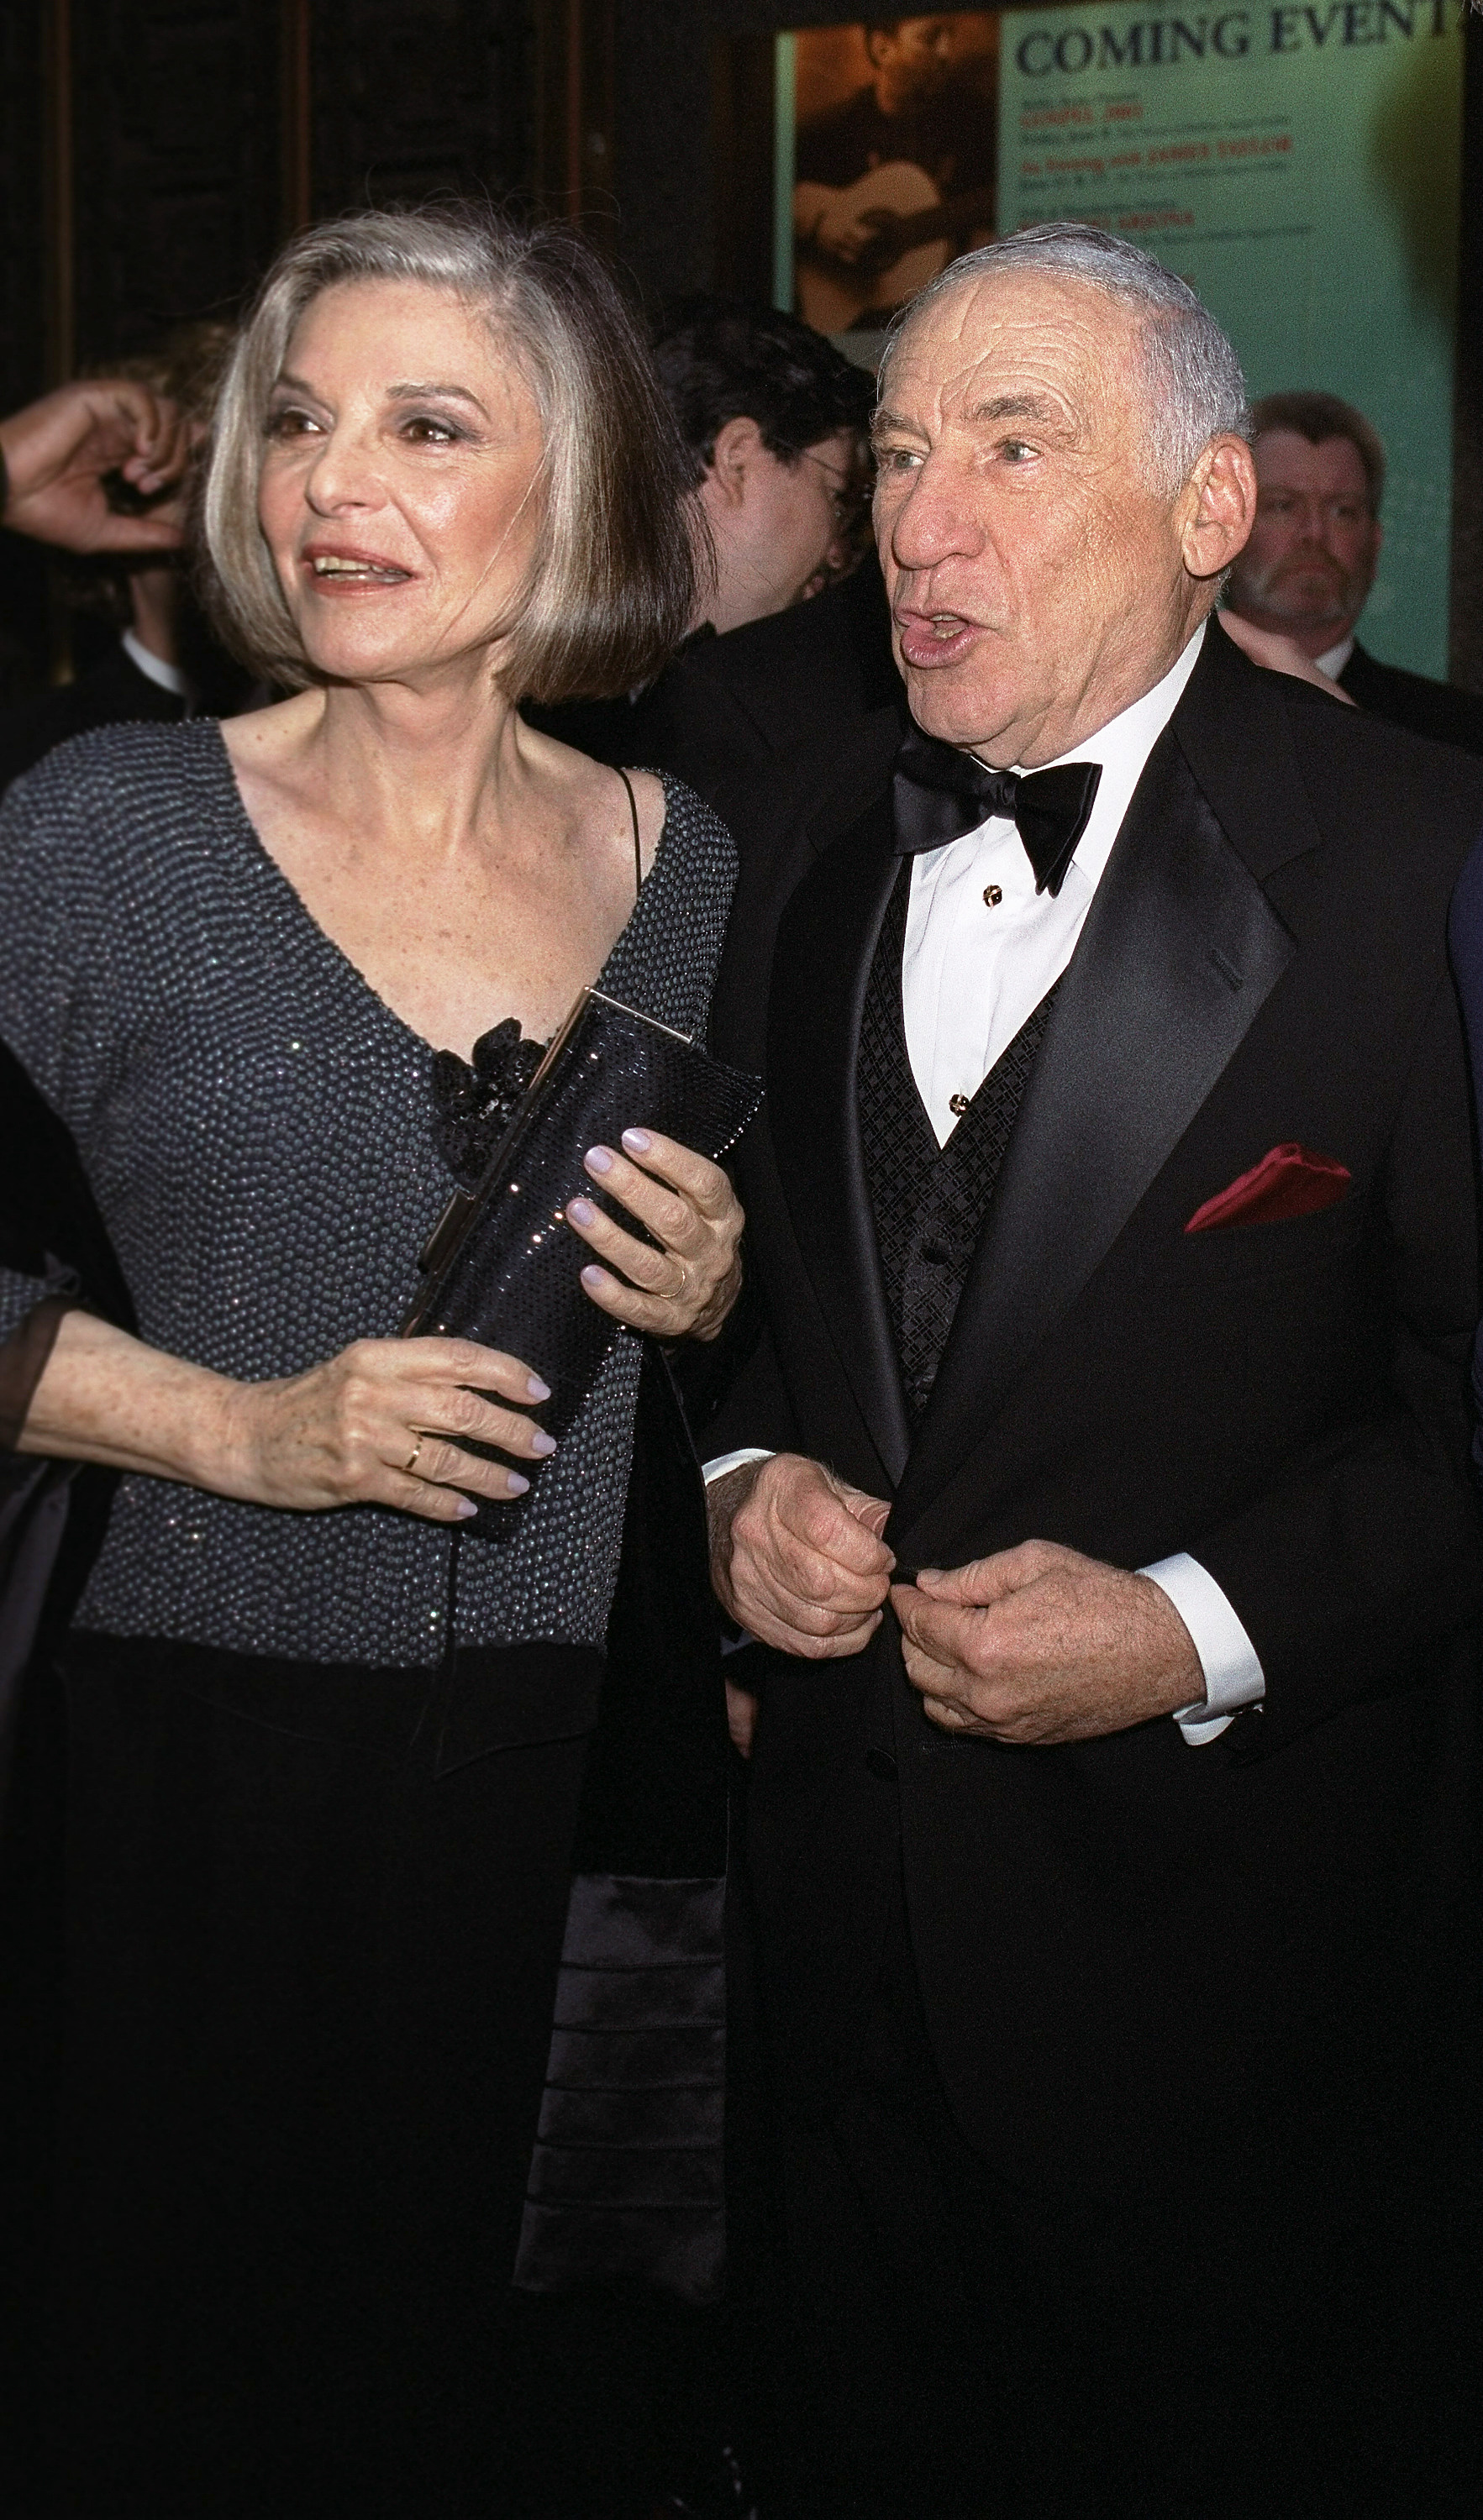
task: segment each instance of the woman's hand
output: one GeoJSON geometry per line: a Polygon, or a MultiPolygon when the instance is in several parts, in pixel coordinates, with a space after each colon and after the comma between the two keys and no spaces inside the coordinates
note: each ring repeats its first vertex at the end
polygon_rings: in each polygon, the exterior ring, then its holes
{"type": "Polygon", "coordinates": [[[658,1240],[659,1250],[621,1230],[593,1203],[581,1198],[567,1203],[566,1221],[607,1267],[590,1264],[582,1270],[582,1282],[593,1301],[617,1320],[665,1340],[714,1338],[730,1312],[742,1285],[740,1243],[744,1218],[728,1177],[718,1165],[653,1132],[631,1128],[623,1133],[621,1152],[600,1146],[585,1157],[587,1171],[658,1240]]]}
{"type": "Polygon", "coordinates": [[[505,1354],[457,1338],[360,1340],[320,1366],[281,1381],[228,1386],[224,1473],[209,1483],[230,1494],[279,1508],[314,1510],[363,1502],[393,1507],[434,1521],[456,1522],[475,1512],[474,1498],[501,1503],[527,1490],[524,1475],[461,1449],[469,1437],[523,1458],[541,1459],[555,1451],[555,1440],[511,1403],[530,1404],[550,1397],[548,1387],[523,1365],[505,1354]]]}

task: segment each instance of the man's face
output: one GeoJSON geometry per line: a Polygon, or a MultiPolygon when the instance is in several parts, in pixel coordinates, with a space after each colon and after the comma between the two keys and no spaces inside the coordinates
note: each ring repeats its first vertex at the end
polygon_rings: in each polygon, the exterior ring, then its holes
{"type": "Polygon", "coordinates": [[[712,526],[718,579],[706,613],[721,632],[786,608],[820,591],[845,560],[852,517],[859,514],[857,442],[851,429],[840,429],[788,459],[766,448],[754,421],[731,421],[718,435],[714,458],[700,493],[712,526]]]}
{"type": "Polygon", "coordinates": [[[1315,445],[1297,431],[1277,428],[1262,434],[1254,449],[1259,489],[1256,524],[1234,573],[1228,599],[1233,608],[1261,628],[1287,633],[1316,656],[1348,636],[1362,611],[1374,578],[1381,538],[1380,524],[1371,513],[1366,472],[1358,449],[1348,437],[1332,436],[1315,445]]]}
{"type": "Polygon", "coordinates": [[[923,104],[943,92],[951,72],[953,34],[951,19],[943,15],[901,19],[894,33],[876,33],[868,38],[879,102],[886,112],[898,112],[923,104]]]}
{"type": "MultiPolygon", "coordinates": [[[[1135,314],[1100,290],[1061,275],[1010,270],[949,290],[907,328],[886,371],[876,428],[876,525],[899,657],[915,717],[927,732],[976,751],[996,766],[1051,761],[1143,695],[1175,660],[1210,601],[1210,583],[1192,575],[1185,558],[1194,493],[1164,494],[1146,478],[1147,409],[1135,314]]],[[[1225,461],[1249,490],[1249,456],[1233,444],[1225,461]]],[[[1230,561],[1229,535],[1211,565],[1230,561]]]]}

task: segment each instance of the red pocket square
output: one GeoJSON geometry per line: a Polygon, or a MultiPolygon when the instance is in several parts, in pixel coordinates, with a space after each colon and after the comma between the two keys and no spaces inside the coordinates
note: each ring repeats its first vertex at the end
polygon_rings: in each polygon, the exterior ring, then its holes
{"type": "Polygon", "coordinates": [[[1326,1208],[1343,1198],[1353,1178],[1347,1167],[1334,1160],[1315,1153],[1295,1142],[1273,1148],[1257,1164],[1204,1203],[1192,1215],[1184,1229],[1187,1235],[1215,1227],[1285,1221],[1326,1208]]]}

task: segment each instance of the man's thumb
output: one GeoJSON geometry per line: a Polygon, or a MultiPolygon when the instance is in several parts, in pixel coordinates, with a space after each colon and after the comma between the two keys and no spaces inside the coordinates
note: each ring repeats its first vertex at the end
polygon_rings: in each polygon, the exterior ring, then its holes
{"type": "Polygon", "coordinates": [[[876,1498],[866,1493],[841,1484],[839,1491],[841,1500],[852,1516],[876,1538],[881,1538],[891,1510],[889,1501],[876,1498]]]}

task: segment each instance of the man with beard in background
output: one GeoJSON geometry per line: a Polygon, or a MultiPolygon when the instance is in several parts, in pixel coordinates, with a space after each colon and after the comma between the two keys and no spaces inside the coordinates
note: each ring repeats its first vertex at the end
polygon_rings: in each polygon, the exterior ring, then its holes
{"type": "Polygon", "coordinates": [[[1253,407],[1252,424],[1259,491],[1256,525],[1232,573],[1227,608],[1261,630],[1287,635],[1366,711],[1417,733],[1483,754],[1483,698],[1381,662],[1359,644],[1354,634],[1374,580],[1382,537],[1379,514],[1387,459],[1377,432],[1359,410],[1326,392],[1295,391],[1268,396],[1253,407]]]}

